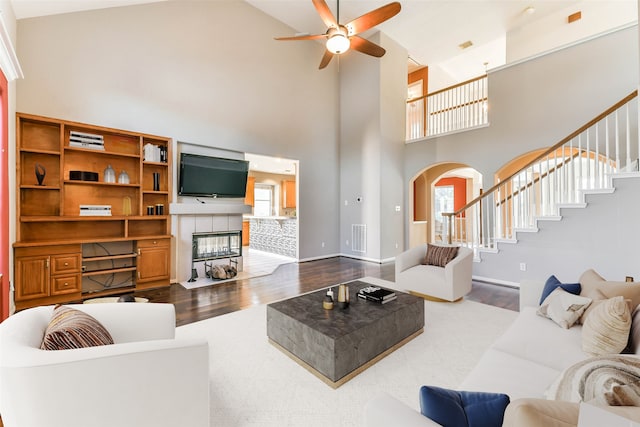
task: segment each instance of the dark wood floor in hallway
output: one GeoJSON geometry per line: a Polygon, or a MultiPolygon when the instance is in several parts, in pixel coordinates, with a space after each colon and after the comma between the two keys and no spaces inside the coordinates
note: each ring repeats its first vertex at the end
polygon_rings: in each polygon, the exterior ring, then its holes
{"type": "MultiPolygon", "coordinates": [[[[394,263],[380,264],[343,257],[325,259],[300,263],[292,263],[281,265],[270,275],[216,284],[211,286],[188,290],[178,284],[174,284],[169,287],[139,292],[135,295],[148,298],[153,302],[173,303],[176,308],[177,324],[182,325],[228,313],[247,308],[254,305],[268,303],[340,283],[368,276],[393,281],[395,274],[394,263]]],[[[471,300],[512,310],[518,310],[518,289],[474,282],[472,292],[464,298],[471,300]]]]}

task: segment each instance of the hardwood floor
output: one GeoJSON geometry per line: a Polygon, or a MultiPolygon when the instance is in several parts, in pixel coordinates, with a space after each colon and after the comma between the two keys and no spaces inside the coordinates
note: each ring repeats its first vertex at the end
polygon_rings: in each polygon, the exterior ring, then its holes
{"type": "MultiPolygon", "coordinates": [[[[292,263],[281,265],[270,275],[228,282],[191,290],[187,290],[179,284],[174,284],[170,287],[136,292],[136,296],[148,298],[152,302],[171,303],[175,305],[178,326],[232,312],[260,304],[268,303],[322,288],[335,284],[368,276],[393,281],[395,276],[395,263],[380,264],[343,257],[325,259],[301,263],[292,263]]],[[[472,291],[466,298],[475,301],[513,310],[518,310],[518,290],[494,285],[474,282],[472,291]]]]}

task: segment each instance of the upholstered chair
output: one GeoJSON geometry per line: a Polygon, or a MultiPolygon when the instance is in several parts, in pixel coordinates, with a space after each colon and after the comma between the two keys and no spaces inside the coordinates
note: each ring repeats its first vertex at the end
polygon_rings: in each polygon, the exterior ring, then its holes
{"type": "MultiPolygon", "coordinates": [[[[425,243],[410,249],[396,256],[395,263],[395,273],[396,289],[408,292],[430,299],[449,301],[457,301],[470,292],[472,285],[472,273],[473,251],[465,247],[458,247],[457,255],[443,267],[424,263],[427,252],[427,244],[425,243]]],[[[452,247],[452,245],[431,245],[437,247],[452,247]]]]}

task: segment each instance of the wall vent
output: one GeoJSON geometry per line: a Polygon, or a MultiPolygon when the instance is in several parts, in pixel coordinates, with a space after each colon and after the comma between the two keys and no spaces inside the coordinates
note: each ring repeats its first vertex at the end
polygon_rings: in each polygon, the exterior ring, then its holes
{"type": "Polygon", "coordinates": [[[366,224],[352,224],[352,251],[357,252],[366,253],[366,224]]]}

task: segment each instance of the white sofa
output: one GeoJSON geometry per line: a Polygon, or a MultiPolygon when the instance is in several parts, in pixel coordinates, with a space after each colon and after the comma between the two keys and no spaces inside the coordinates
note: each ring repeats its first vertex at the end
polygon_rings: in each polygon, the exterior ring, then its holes
{"type": "MultiPolygon", "coordinates": [[[[504,426],[515,427],[538,425],[545,427],[552,424],[529,424],[512,420],[518,416],[518,410],[527,405],[535,411],[548,409],[548,405],[558,403],[550,401],[541,401],[547,388],[557,379],[564,369],[589,357],[582,352],[581,335],[582,325],[576,325],[568,329],[563,329],[550,320],[535,314],[545,282],[522,282],[520,292],[520,313],[514,322],[502,336],[487,350],[478,363],[457,389],[461,390],[503,393],[509,395],[511,402],[506,412],[504,426]]],[[[393,425],[404,426],[428,426],[435,427],[439,425],[396,399],[386,394],[381,394],[369,401],[365,410],[365,426],[370,427],[383,427],[393,420],[393,425]]],[[[577,422],[579,407],[577,403],[561,402],[557,413],[569,411],[571,420],[577,422]]],[[[640,407],[615,407],[613,411],[635,420],[640,420],[640,407]]],[[[575,425],[570,422],[565,426],[575,425]]]]}
{"type": "Polygon", "coordinates": [[[54,306],[36,307],[19,312],[0,323],[0,414],[5,427],[109,427],[118,426],[145,427],[174,426],[209,427],[209,374],[208,345],[205,340],[174,340],[175,324],[175,308],[170,304],[107,303],[70,305],[95,317],[112,334],[115,344],[81,349],[49,351],[39,349],[54,306]]]}
{"type": "MultiPolygon", "coordinates": [[[[471,291],[472,285],[472,271],[473,251],[465,247],[459,247],[457,256],[444,267],[429,265],[422,265],[421,262],[425,257],[428,244],[424,243],[408,250],[396,256],[395,263],[395,285],[398,290],[449,301],[456,301],[471,291]]],[[[450,245],[438,245],[442,246],[452,246],[450,245]]]]}

